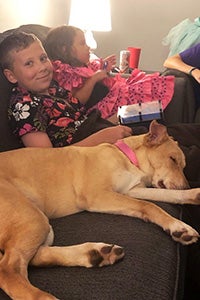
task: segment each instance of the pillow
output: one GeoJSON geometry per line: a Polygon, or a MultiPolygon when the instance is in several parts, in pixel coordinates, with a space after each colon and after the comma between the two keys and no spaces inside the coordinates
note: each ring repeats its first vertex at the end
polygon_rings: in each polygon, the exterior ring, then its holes
{"type": "Polygon", "coordinates": [[[20,27],[12,29],[5,31],[2,33],[0,33],[0,42],[6,37],[11,34],[15,32],[19,32],[22,31],[28,33],[32,33],[36,35],[41,41],[43,43],[49,30],[50,30],[50,27],[45,26],[36,24],[28,24],[26,25],[21,25],[20,27]]]}

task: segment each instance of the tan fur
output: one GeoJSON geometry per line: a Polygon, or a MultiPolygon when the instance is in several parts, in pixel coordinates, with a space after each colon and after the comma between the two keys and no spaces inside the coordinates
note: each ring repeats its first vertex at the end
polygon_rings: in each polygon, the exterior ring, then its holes
{"type": "Polygon", "coordinates": [[[195,204],[200,204],[200,188],[194,189],[188,189],[188,183],[183,174],[185,163],[184,155],[174,140],[168,136],[166,128],[153,121],[148,134],[126,138],[124,142],[135,151],[139,164],[139,168],[132,164],[126,156],[114,145],[104,144],[94,147],[78,147],[74,146],[51,149],[27,148],[0,153],[0,282],[0,287],[13,299],[45,300],[56,299],[55,297],[38,289],[30,284],[27,278],[27,265],[30,263],[37,266],[44,265],[83,266],[88,267],[112,264],[124,256],[124,251],[120,246],[101,243],[87,243],[78,245],[62,247],[50,247],[53,240],[53,233],[48,221],[49,218],[57,218],[85,210],[93,212],[100,212],[125,215],[138,218],[155,223],[171,235],[174,240],[186,245],[197,241],[199,235],[193,228],[168,214],[155,204],[146,200],[162,201],[182,204],[186,203],[195,204]]]}

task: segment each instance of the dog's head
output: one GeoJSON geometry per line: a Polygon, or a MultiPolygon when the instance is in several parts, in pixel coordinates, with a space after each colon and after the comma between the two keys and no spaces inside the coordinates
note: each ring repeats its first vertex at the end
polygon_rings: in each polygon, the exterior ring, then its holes
{"type": "Polygon", "coordinates": [[[143,145],[146,149],[145,153],[146,153],[152,174],[152,186],[159,188],[176,189],[184,189],[189,188],[188,183],[184,175],[183,170],[185,166],[185,157],[177,142],[173,140],[173,138],[168,135],[166,126],[160,124],[153,120],[150,125],[149,132],[144,136],[143,145]]]}

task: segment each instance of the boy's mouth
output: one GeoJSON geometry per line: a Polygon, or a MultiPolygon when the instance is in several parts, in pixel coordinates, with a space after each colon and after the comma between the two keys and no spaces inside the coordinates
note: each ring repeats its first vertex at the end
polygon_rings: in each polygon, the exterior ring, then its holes
{"type": "Polygon", "coordinates": [[[42,80],[49,79],[50,75],[51,77],[51,72],[48,72],[43,75],[37,78],[37,80],[42,80]]]}

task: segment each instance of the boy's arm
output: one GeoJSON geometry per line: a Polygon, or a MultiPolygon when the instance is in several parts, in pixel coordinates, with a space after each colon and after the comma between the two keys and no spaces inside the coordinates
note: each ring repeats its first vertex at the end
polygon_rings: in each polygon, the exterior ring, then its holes
{"type": "Polygon", "coordinates": [[[101,130],[76,143],[72,144],[78,146],[94,146],[98,145],[102,143],[108,143],[113,144],[118,140],[132,135],[132,129],[126,126],[120,125],[117,126],[109,127],[101,130]]]}
{"type": "Polygon", "coordinates": [[[22,136],[21,138],[23,143],[25,147],[53,147],[51,142],[46,132],[39,132],[34,132],[28,133],[22,136]]]}
{"type": "MultiPolygon", "coordinates": [[[[99,144],[107,142],[112,144],[116,142],[119,139],[132,135],[132,129],[126,126],[124,126],[118,125],[120,126],[115,126],[103,129],[72,145],[81,146],[95,146],[99,144]]],[[[49,147],[53,147],[53,146],[46,132],[32,132],[26,134],[21,137],[23,143],[25,147],[43,147],[41,148],[49,147]]]]}

